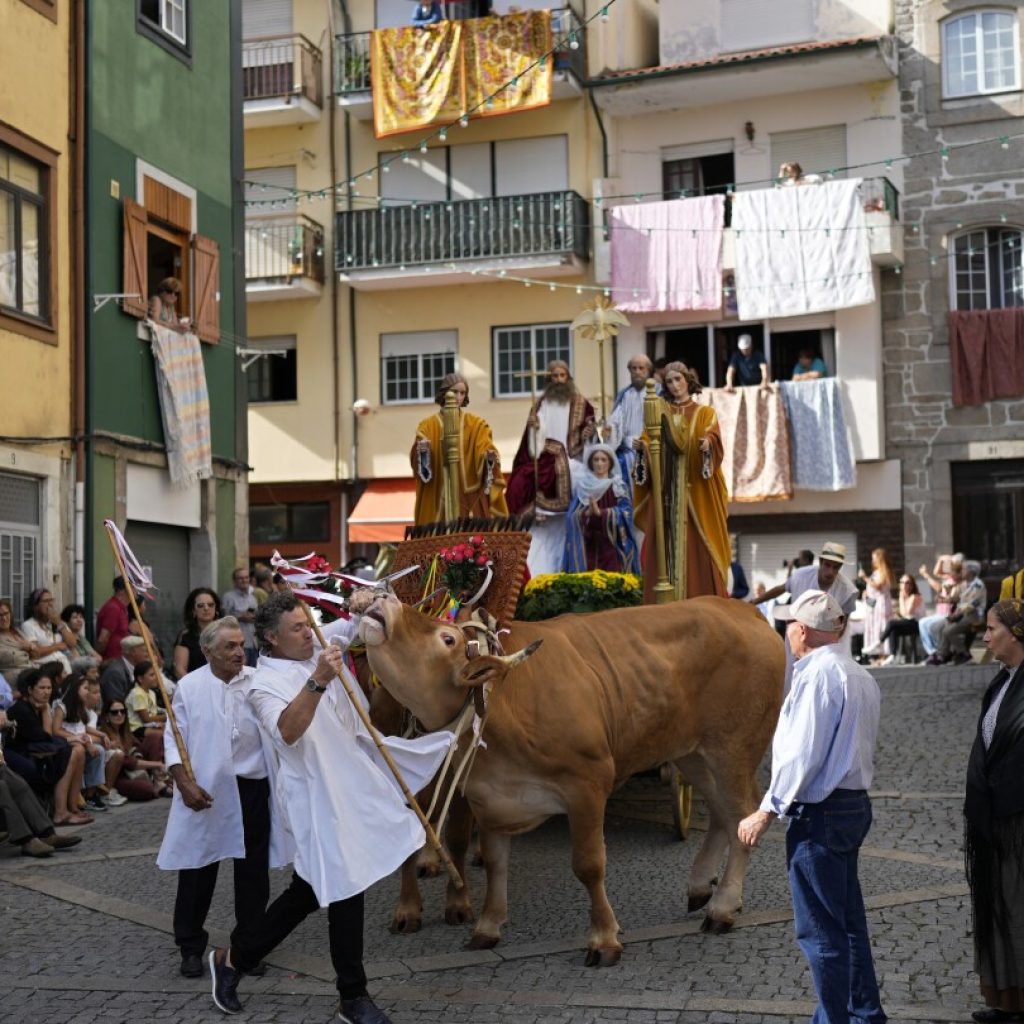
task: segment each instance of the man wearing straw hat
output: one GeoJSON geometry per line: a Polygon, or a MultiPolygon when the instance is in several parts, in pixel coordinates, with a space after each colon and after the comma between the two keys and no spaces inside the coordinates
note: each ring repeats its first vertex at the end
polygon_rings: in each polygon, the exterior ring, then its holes
{"type": "Polygon", "coordinates": [[[759,809],[738,824],[738,839],[747,846],[756,846],[775,818],[787,817],[786,851],[797,941],[808,960],[819,1003],[813,1022],[859,1021],[865,1024],[883,1024],[887,1019],[881,1005],[868,934],[864,903],[857,877],[858,853],[873,820],[868,792],[873,778],[873,760],[880,715],[880,694],[874,678],[843,651],[839,641],[847,620],[837,601],[820,590],[804,591],[791,605],[776,609],[776,616],[788,620],[787,637],[796,659],[792,688],[783,705],[773,741],[771,781],[759,809]]]}
{"type": "MultiPolygon", "coordinates": [[[[331,624],[332,642],[319,652],[306,612],[293,593],[275,593],[257,612],[256,632],[261,651],[249,698],[258,721],[271,775],[272,810],[281,817],[295,845],[292,882],[257,921],[233,933],[230,949],[216,949],[210,955],[214,1003],[225,1013],[241,1010],[236,990],[241,973],[248,973],[318,907],[327,907],[330,950],[340,1001],[335,1024],[389,1024],[389,1019],[369,998],[362,961],[364,891],[390,873],[424,845],[425,834],[388,771],[337,677],[346,672],[342,651],[355,636],[360,616],[377,596],[369,588],[354,594],[349,603],[354,618],[331,624]]],[[[389,737],[384,741],[414,793],[434,775],[454,737],[442,731],[412,741],[389,737]]]]}

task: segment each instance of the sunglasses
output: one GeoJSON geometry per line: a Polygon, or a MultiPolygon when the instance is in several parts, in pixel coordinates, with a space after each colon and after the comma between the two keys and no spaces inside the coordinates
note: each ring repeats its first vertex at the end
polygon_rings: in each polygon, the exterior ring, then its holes
{"type": "Polygon", "coordinates": [[[211,609],[216,607],[215,604],[207,602],[197,602],[193,605],[195,609],[211,609]]]}
{"type": "Polygon", "coordinates": [[[126,709],[120,708],[122,709],[110,709],[108,713],[110,717],[111,716],[122,716],[126,714],[126,709]]]}

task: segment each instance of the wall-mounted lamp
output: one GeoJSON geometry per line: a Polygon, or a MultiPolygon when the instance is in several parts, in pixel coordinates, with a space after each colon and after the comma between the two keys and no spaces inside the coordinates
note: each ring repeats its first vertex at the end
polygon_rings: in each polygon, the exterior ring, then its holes
{"type": "Polygon", "coordinates": [[[368,415],[374,411],[369,401],[365,399],[356,399],[352,405],[351,410],[355,415],[360,417],[368,415]]]}
{"type": "Polygon", "coordinates": [[[744,126],[744,132],[748,142],[753,143],[756,135],[755,127],[753,121],[747,121],[744,126]]]}

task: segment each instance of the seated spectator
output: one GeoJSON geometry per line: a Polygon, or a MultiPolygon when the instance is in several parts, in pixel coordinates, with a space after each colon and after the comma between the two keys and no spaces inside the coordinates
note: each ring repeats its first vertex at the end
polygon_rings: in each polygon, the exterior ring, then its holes
{"type": "Polygon", "coordinates": [[[209,588],[200,587],[191,591],[186,599],[183,616],[185,627],[178,635],[173,651],[174,671],[177,679],[181,679],[184,675],[204,666],[207,662],[199,643],[200,634],[203,628],[221,617],[220,601],[216,592],[209,588]]]}
{"type": "Polygon", "coordinates": [[[163,729],[166,722],[166,714],[159,709],[156,698],[157,678],[157,668],[147,659],[134,666],[134,686],[125,699],[128,712],[128,724],[133,734],[139,742],[144,759],[163,762],[163,729]]]}
{"type": "Polygon", "coordinates": [[[39,666],[48,662],[59,662],[68,674],[71,668],[68,652],[75,639],[67,623],[63,622],[57,612],[52,594],[43,587],[32,591],[26,602],[25,619],[21,626],[22,635],[33,643],[31,655],[33,664],[39,666]]]}
{"type": "Polygon", "coordinates": [[[440,23],[443,19],[440,0],[424,0],[417,4],[412,19],[412,24],[416,27],[423,28],[440,23]]]}
{"type": "MultiPolygon", "coordinates": [[[[45,809],[26,781],[6,764],[2,747],[0,747],[0,811],[8,841],[21,848],[21,854],[38,858],[51,856],[55,849],[70,849],[81,841],[81,837],[58,834],[45,809]]],[[[5,731],[8,724],[7,716],[0,710],[0,732],[5,731]]]]}
{"type": "Polygon", "coordinates": [[[60,613],[61,620],[69,625],[76,642],[68,648],[68,654],[74,670],[75,659],[86,658],[92,658],[98,667],[101,657],[85,636],[85,610],[83,606],[76,604],[69,604],[60,613]]]}
{"type": "Polygon", "coordinates": [[[54,734],[50,705],[52,689],[50,680],[37,669],[29,669],[22,673],[17,682],[18,698],[7,713],[18,729],[8,744],[8,750],[23,756],[11,765],[38,792],[45,792],[53,786],[54,810],[53,822],[56,826],[89,824],[94,820],[90,815],[79,813],[78,805],[85,762],[85,748],[80,744],[69,745],[66,740],[54,734]],[[30,774],[25,773],[26,764],[30,769],[30,774]]]}
{"type": "MultiPolygon", "coordinates": [[[[32,666],[31,654],[33,647],[32,642],[25,637],[15,625],[12,603],[7,599],[0,598],[0,674],[6,684],[14,684],[22,671],[32,666]]],[[[14,697],[3,706],[7,707],[14,697]]]]}
{"type": "Polygon", "coordinates": [[[810,348],[806,347],[800,350],[797,362],[794,366],[791,377],[791,381],[802,381],[818,379],[828,376],[827,367],[823,359],[810,348]]]}
{"type": "Polygon", "coordinates": [[[167,277],[162,280],[157,287],[157,293],[150,298],[147,313],[149,319],[162,326],[181,331],[187,328],[188,318],[179,316],[178,303],[182,288],[179,280],[173,277],[167,277]]]}
{"type": "Polygon", "coordinates": [[[262,605],[274,590],[272,570],[264,564],[258,563],[254,570],[253,577],[254,586],[253,593],[258,605],[262,605]]]}
{"type": "Polygon", "coordinates": [[[889,654],[882,663],[883,667],[896,663],[899,641],[904,637],[909,637],[915,644],[920,632],[919,621],[924,615],[925,603],[912,576],[904,573],[899,580],[900,585],[897,614],[890,620],[882,636],[882,642],[888,642],[889,654]]]}
{"type": "Polygon", "coordinates": [[[112,586],[113,594],[102,606],[97,614],[96,629],[96,649],[103,659],[115,659],[121,657],[121,641],[131,633],[128,612],[130,598],[124,578],[120,575],[114,578],[112,586]]]}
{"type": "Polygon", "coordinates": [[[51,709],[54,734],[62,736],[70,744],[81,744],[87,753],[83,774],[83,786],[85,810],[104,812],[108,809],[99,788],[105,784],[106,752],[106,737],[101,736],[95,728],[90,731],[89,702],[89,682],[82,677],[73,677],[64,699],[54,700],[51,709]]]}
{"type": "Polygon", "coordinates": [[[820,184],[822,180],[818,174],[804,174],[801,165],[796,162],[785,162],[780,165],[778,178],[776,184],[781,187],[787,187],[816,184],[820,184]]]}
{"type": "Polygon", "coordinates": [[[980,578],[981,565],[977,562],[968,560],[964,564],[964,581],[958,589],[956,609],[948,617],[942,629],[938,651],[927,659],[926,664],[933,665],[949,663],[962,664],[972,660],[968,650],[968,642],[974,631],[983,624],[987,603],[987,591],[984,583],[980,578]]]}
{"type": "Polygon", "coordinates": [[[143,638],[132,635],[124,638],[119,644],[121,655],[108,663],[101,673],[100,681],[103,698],[106,704],[115,699],[124,700],[134,685],[134,667],[148,657],[143,638]]]}
{"type": "Polygon", "coordinates": [[[135,802],[151,800],[161,795],[170,796],[171,790],[161,762],[142,758],[138,744],[129,728],[126,704],[120,700],[115,700],[104,706],[100,719],[100,726],[110,742],[111,748],[121,755],[120,770],[114,781],[116,791],[122,798],[135,802]]]}
{"type": "Polygon", "coordinates": [[[937,654],[942,630],[946,623],[948,617],[956,608],[956,595],[963,577],[964,556],[958,553],[951,556],[941,556],[937,559],[934,572],[930,573],[924,563],[919,567],[919,574],[925,579],[936,596],[935,614],[923,617],[919,624],[919,634],[923,648],[929,657],[937,654]]]}
{"type": "Polygon", "coordinates": [[[104,749],[105,768],[103,785],[99,788],[104,801],[109,806],[119,806],[127,801],[116,791],[115,782],[122,769],[124,755],[113,747],[107,734],[100,728],[99,717],[102,707],[102,696],[98,676],[94,679],[83,674],[87,687],[87,695],[86,704],[88,716],[87,731],[104,749]]]}

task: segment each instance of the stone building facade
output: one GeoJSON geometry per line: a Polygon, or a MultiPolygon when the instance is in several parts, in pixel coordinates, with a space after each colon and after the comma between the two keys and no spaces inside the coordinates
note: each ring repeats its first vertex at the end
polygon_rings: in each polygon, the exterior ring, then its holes
{"type": "Polygon", "coordinates": [[[1024,223],[1024,140],[1013,136],[1024,131],[1021,55],[1024,14],[1017,4],[981,4],[973,0],[897,0],[894,25],[900,48],[900,103],[905,171],[902,216],[906,231],[904,267],[883,273],[883,357],[888,456],[902,460],[906,565],[930,564],[937,553],[958,549],[983,560],[988,578],[999,577],[1006,562],[1024,562],[1024,397],[959,407],[953,405],[949,313],[958,308],[990,309],[1024,305],[1021,233],[1024,223]],[[957,60],[962,38],[982,51],[971,79],[970,65],[957,60]],[[987,52],[993,38],[1006,43],[1005,54],[987,52]],[[969,289],[967,271],[975,273],[969,289]]]}

